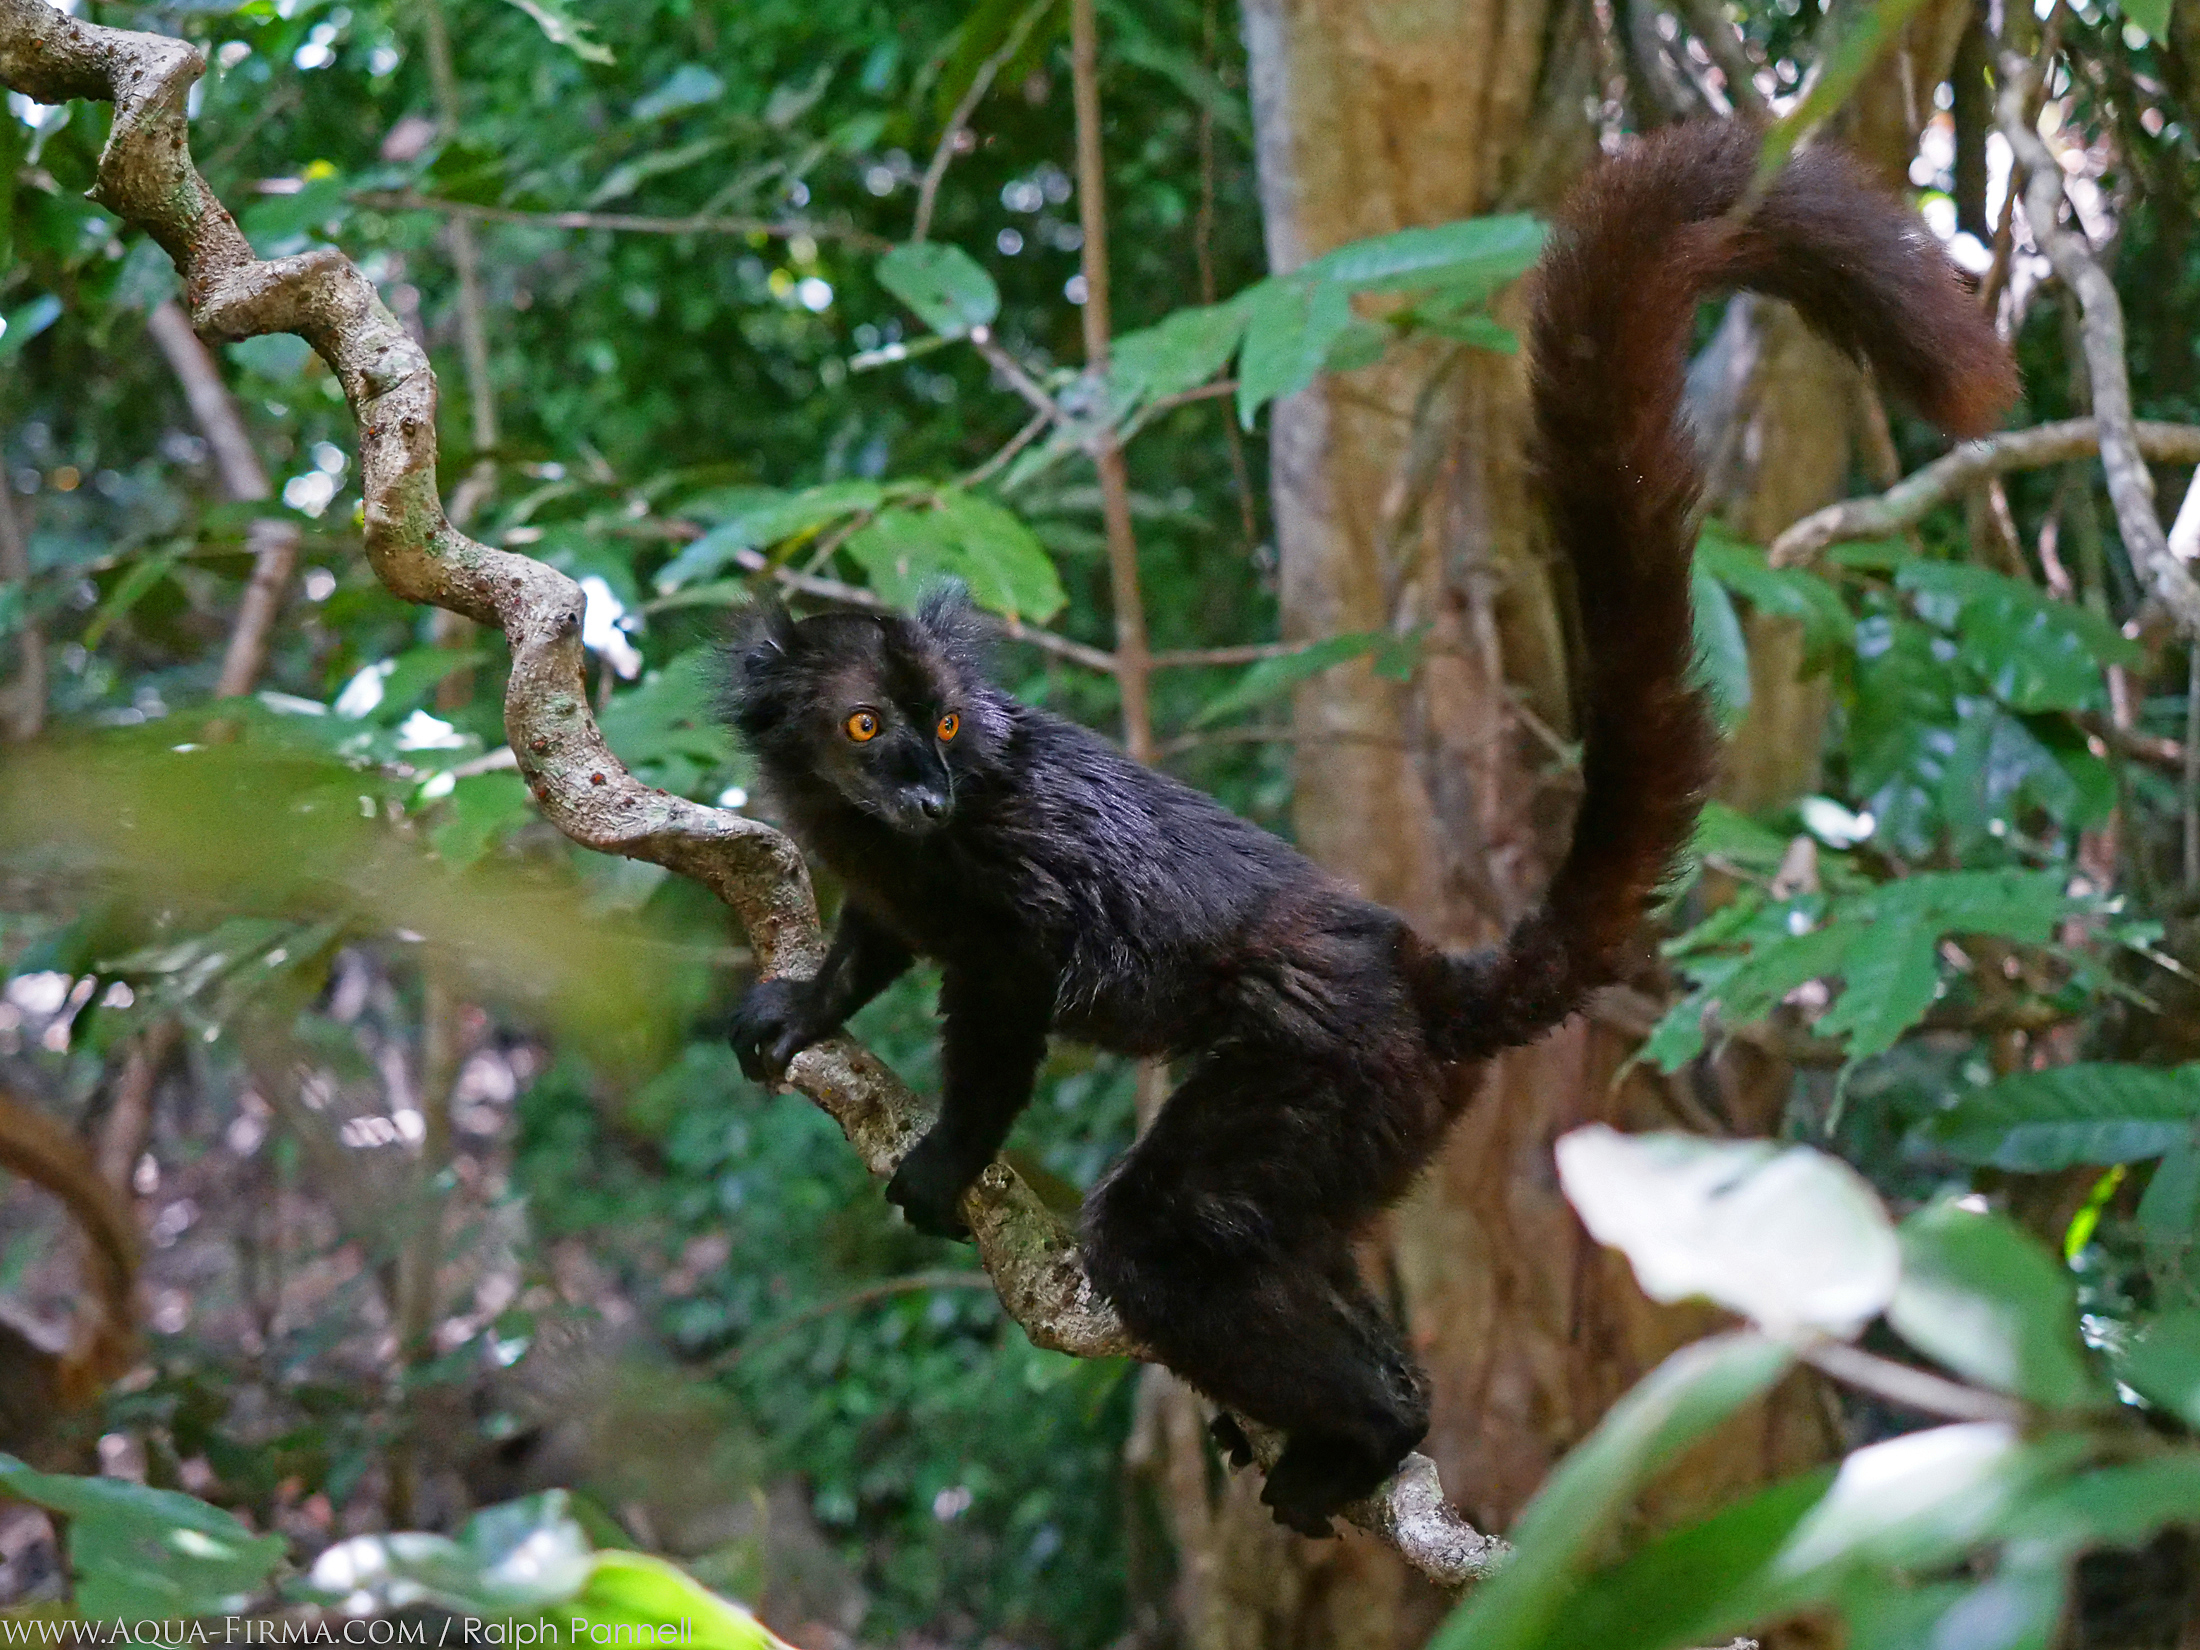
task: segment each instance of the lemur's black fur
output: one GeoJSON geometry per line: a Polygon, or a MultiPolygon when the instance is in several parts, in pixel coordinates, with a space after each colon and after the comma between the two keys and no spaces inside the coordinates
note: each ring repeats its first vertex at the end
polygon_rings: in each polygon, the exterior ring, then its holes
{"type": "Polygon", "coordinates": [[[1534,1040],[1618,976],[1648,906],[1687,840],[1714,762],[1714,729],[1689,678],[1691,519],[1700,473],[1680,417],[1684,355],[1696,303],[1707,290],[1744,285],[1785,298],[1939,422],[1967,434],[1986,427],[2014,389],[2009,357],[1915,217],[1822,147],[1791,162],[1746,219],[1729,218],[1756,166],[1758,134],[1737,126],[1695,126],[1653,138],[1595,172],[1564,211],[1538,273],[1532,343],[1536,474],[1579,606],[1584,792],[1570,849],[1539,908],[1498,947],[1452,956],[1203,794],[1132,762],[1091,732],[1008,698],[985,675],[981,624],[958,599],[935,599],[914,617],[838,614],[801,620],[762,608],[735,648],[730,704],[789,826],[846,886],[845,906],[820,976],[758,983],[738,1007],[733,1039],[751,1075],[777,1071],[924,955],[943,965],[943,1108],[886,1190],[919,1229],[959,1235],[958,1200],[1026,1105],[1049,1034],[1180,1063],[1184,1080],[1146,1133],[1086,1199],[1082,1240],[1091,1275],[1128,1324],[1167,1364],[1222,1405],[1289,1434],[1263,1496],[1293,1528],[1327,1534],[1332,1513],[1376,1488],[1425,1433],[1423,1379],[1356,1272],[1350,1241],[1430,1160],[1466,1087],[1448,1067],[1534,1040]]]}

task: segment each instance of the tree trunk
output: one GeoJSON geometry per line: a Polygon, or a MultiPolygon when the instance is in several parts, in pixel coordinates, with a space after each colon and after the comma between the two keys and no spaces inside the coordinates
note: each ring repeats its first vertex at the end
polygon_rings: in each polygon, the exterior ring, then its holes
{"type": "MultiPolygon", "coordinates": [[[[1437,939],[1460,945],[1491,939],[1534,902],[1565,838],[1572,798],[1564,637],[1524,468],[1525,374],[1519,358],[1426,345],[1318,384],[1275,408],[1271,458],[1287,638],[1426,627],[1418,671],[1401,686],[1358,664],[1330,671],[1299,691],[1295,825],[1309,854],[1437,939]]],[[[1642,1030],[1643,1004],[1609,1003],[1542,1042],[1493,1062],[1445,1155],[1365,1251],[1401,1310],[1436,1391],[1430,1449],[1456,1502],[1482,1528],[1505,1529],[1559,1457],[1666,1352],[1708,1327],[1702,1313],[1652,1308],[1620,1262],[1593,1246],[1558,1193],[1549,1147],[1559,1133],[1596,1119],[1639,1130],[1710,1122],[1732,1133],[1771,1133],[1786,1086],[1778,1073],[1742,1082],[1731,1073],[1614,1079],[1642,1030]]],[[[1594,8],[1558,0],[1246,0],[1245,21],[1270,265],[1281,273],[1354,238],[1491,211],[1548,208],[1597,149],[1588,111],[1603,92],[1594,8]]],[[[1448,1603],[1369,1542],[1306,1543],[1270,1525],[1248,1479],[1225,1483],[1209,1464],[1194,1401],[1157,1376],[1140,1431],[1181,1544],[1179,1615],[1194,1650],[1391,1649],[1420,1643],[1448,1603]]],[[[1688,1460],[1645,1500],[1646,1518],[1676,1517],[1823,1456],[1835,1442],[1815,1388],[1798,1381],[1688,1460]]],[[[1792,378],[1753,375],[1752,413],[1794,396],[1794,470],[1751,465],[1762,486],[1798,481],[1742,530],[1788,519],[1839,491],[1847,470],[1854,382],[1822,361],[1792,378]]],[[[1809,759],[1752,782],[1769,798],[1814,778],[1821,700],[1789,692],[1794,667],[1770,654],[1759,702],[1767,718],[1749,750],[1804,749],[1809,759]]]]}

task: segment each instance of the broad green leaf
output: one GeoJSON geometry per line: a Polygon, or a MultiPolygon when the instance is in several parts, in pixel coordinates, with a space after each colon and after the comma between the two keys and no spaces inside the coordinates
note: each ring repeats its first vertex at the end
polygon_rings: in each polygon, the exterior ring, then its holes
{"type": "Polygon", "coordinates": [[[613,168],[586,198],[586,206],[595,208],[626,199],[651,179],[685,170],[710,157],[727,146],[730,140],[726,134],[720,133],[706,136],[685,144],[646,152],[613,168]]]}
{"type": "Polygon", "coordinates": [[[2112,1466],[2044,1483],[2004,1512],[1994,1533],[2007,1540],[2133,1546],[2143,1543],[2168,1524],[2200,1525],[2200,1453],[2188,1448],[2148,1460],[2112,1466]]]}
{"type": "Polygon", "coordinates": [[[706,66],[698,63],[685,63],[634,104],[630,112],[635,121],[647,122],[717,101],[725,94],[725,83],[721,76],[706,66]]]}
{"type": "Polygon", "coordinates": [[[582,1591],[551,1613],[573,1624],[573,1636],[588,1642],[627,1644],[674,1643],[702,1650],[793,1650],[745,1610],[714,1593],[665,1560],[638,1553],[614,1550],[597,1553],[582,1591]]]}
{"type": "Polygon", "coordinates": [[[463,871],[479,861],[500,840],[536,817],[527,784],[514,773],[495,772],[468,776],[457,781],[443,802],[444,814],[428,835],[438,857],[455,871],[463,871]]]}
{"type": "Polygon", "coordinates": [[[1839,998],[1812,1028],[1823,1037],[1848,1037],[1847,1055],[1853,1060],[1884,1052],[1927,1013],[1939,989],[1938,926],[1907,916],[1892,916],[1865,923],[1846,951],[1842,973],[1843,987],[1839,998]]]}
{"type": "Polygon", "coordinates": [[[655,583],[659,592],[669,592],[697,580],[710,578],[732,564],[738,551],[764,548],[812,532],[856,514],[881,508],[888,492],[876,483],[858,480],[829,483],[795,492],[766,489],[746,489],[689,501],[681,513],[715,522],[711,529],[680,552],[657,573],[655,583]]]}
{"type": "Polygon", "coordinates": [[[1258,661],[1247,668],[1230,687],[1202,707],[1190,723],[1195,727],[1207,726],[1283,695],[1299,683],[1350,660],[1378,650],[1389,638],[1378,632],[1360,632],[1324,638],[1284,654],[1258,661]]]}
{"type": "Polygon", "coordinates": [[[1251,429],[1258,409],[1270,401],[1302,390],[1316,378],[1332,344],[1352,320],[1349,288],[1337,282],[1313,281],[1297,276],[1263,282],[1248,293],[1247,330],[1240,358],[1236,406],[1242,426],[1251,429]]]}
{"type": "Polygon", "coordinates": [[[1749,656],[1740,621],[1724,586],[1699,567],[1692,579],[1697,678],[1707,687],[1717,708],[1722,726],[1730,731],[1738,725],[1750,705],[1751,691],[1749,656]]]}
{"type": "Polygon", "coordinates": [[[252,1606],[283,1561],[286,1545],[282,1535],[254,1535],[229,1513],[180,1493],[107,1477],[76,1477],[36,1472],[12,1456],[0,1455],[0,1491],[69,1518],[68,1550],[77,1608],[86,1618],[171,1621],[239,1615],[252,1606]]]}
{"type": "Polygon", "coordinates": [[[2200,1427],[2200,1309],[2188,1308],[2163,1314],[2144,1325],[2118,1363],[2118,1375],[2123,1381],[2157,1407],[2183,1419],[2189,1425],[2200,1427]]]}
{"type": "Polygon", "coordinates": [[[2200,1148],[2181,1146],[2164,1153],[2150,1175],[2132,1220],[2143,1249],[2147,1269],[2159,1306],[2200,1306],[2200,1267],[2195,1266],[2195,1250],[2200,1247],[2200,1148]]]}
{"type": "MultiPolygon", "coordinates": [[[[1012,32],[1020,25],[1028,29],[1024,41],[996,74],[995,87],[1019,85],[1041,65],[1046,50],[1068,25],[1069,7],[1060,0],[1052,0],[1045,14],[1025,24],[1026,12],[1045,0],[979,0],[957,30],[931,93],[935,118],[944,125],[961,101],[984,62],[1007,45],[1012,32]]],[[[1110,47],[1120,52],[1120,40],[1113,40],[1110,47]]]]}
{"type": "Polygon", "coordinates": [[[614,61],[613,52],[591,37],[591,26],[574,17],[568,10],[564,0],[507,0],[534,19],[546,38],[587,62],[608,65],[614,61]]]}
{"type": "Polygon", "coordinates": [[[1764,549],[1729,538],[1714,526],[1706,526],[1695,549],[1695,565],[1761,613],[1800,620],[1805,634],[1805,669],[1816,669],[1833,656],[1854,647],[1856,624],[1838,590],[1828,580],[1808,570],[1771,567],[1764,549]]]}
{"type": "Polygon", "coordinates": [[[715,713],[719,668],[714,649],[707,646],[689,650],[661,669],[651,670],[637,686],[615,694],[599,720],[605,738],[617,755],[647,783],[687,795],[705,778],[718,773],[734,760],[734,740],[715,713]]]}
{"type": "Polygon", "coordinates": [[[1771,1485],[1697,1522],[1666,1534],[1636,1554],[1590,1579],[1570,1601],[1540,1643],[1539,1650],[1650,1650],[1721,1643],[1752,1621],[1736,1607],[1834,1480],[1830,1466],[1771,1485]]]}
{"type": "Polygon", "coordinates": [[[330,169],[317,176],[309,174],[302,187],[289,194],[260,196],[239,215],[239,224],[257,253],[264,258],[284,256],[303,250],[313,237],[333,238],[351,213],[347,180],[330,169]]]}
{"type": "Polygon", "coordinates": [[[2066,1605],[2067,1579],[2059,1548],[2035,1563],[2006,1558],[1999,1573],[1972,1585],[1943,1584],[1914,1590],[1898,1587],[1882,1576],[1862,1577],[1848,1592],[1843,1608],[1850,1624],[1845,1650],[2049,1650],[2066,1605]]]}
{"type": "Polygon", "coordinates": [[[1431,1642],[1431,1650],[1523,1650],[1543,1644],[1561,1624],[1569,1600],[1639,1491],[1695,1442],[1773,1386],[1793,1364],[1787,1349],[1753,1334],[1728,1334],[1693,1343],[1675,1353],[1615,1404],[1595,1430],[1567,1454],[1525,1511],[1515,1531],[1516,1556],[1449,1618],[1431,1642]]]}
{"type": "Polygon", "coordinates": [[[2109,1397],[2078,1340],[2076,1288],[2068,1269],[2007,1217],[1945,1202],[1920,1210],[1900,1226],[1902,1278],[1886,1313],[1890,1325],[1914,1347],[1968,1379],[2055,1411],[2097,1408],[2109,1397]]]}
{"type": "Polygon", "coordinates": [[[1382,359],[1393,336],[1391,329],[1382,323],[1355,317],[1336,335],[1323,358],[1320,369],[1323,374],[1349,373],[1370,366],[1382,359]]]}
{"type": "Polygon", "coordinates": [[[929,241],[898,246],[881,256],[874,271],[882,286],[905,304],[934,332],[947,339],[965,337],[977,326],[990,325],[1000,312],[1000,294],[991,276],[958,246],[929,241]]]}
{"type": "Polygon", "coordinates": [[[1598,1124],[1561,1137],[1555,1150],[1562,1189],[1594,1237],[1626,1254],[1645,1294],[1658,1301],[1707,1298],[1779,1334],[1813,1331],[1851,1337],[1884,1308],[1896,1289],[1900,1262],[1894,1233],[1880,1200],[1860,1175],[1838,1160],[1801,1146],[1783,1149],[1770,1141],[1717,1142],[1681,1135],[1628,1136],[1598,1124]]]}
{"type": "Polygon", "coordinates": [[[1926,1122],[1921,1133],[1939,1149],[1965,1162],[2023,1172],[2051,1172],[2082,1164],[2102,1165],[2139,1161],[2200,1143],[2200,1065],[2163,1069],[2111,1063],[2084,1063],[2010,1075],[1968,1093],[1926,1122]]]}
{"type": "Polygon", "coordinates": [[[1249,306],[1242,298],[1219,304],[1177,310],[1153,326],[1117,338],[1111,350],[1109,372],[1111,399],[1118,414],[1141,402],[1180,394],[1207,381],[1224,367],[1244,336],[1249,306]]]}
{"type": "Polygon", "coordinates": [[[951,488],[940,495],[935,509],[890,509],[847,540],[846,554],[866,571],[871,587],[887,600],[904,607],[913,605],[929,586],[946,579],[961,579],[978,605],[1004,615],[1042,623],[1067,601],[1046,551],[1017,518],[999,506],[951,488]]]}
{"type": "Polygon", "coordinates": [[[2009,707],[2024,712],[2080,708],[2104,698],[2102,667],[2112,663],[2133,663],[2140,655],[2137,645],[2092,611],[2048,597],[2026,583],[1980,567],[1912,559],[1896,571],[1896,586],[1911,595],[1922,619],[1955,633],[1963,645],[1963,659],[2009,707]]]}
{"type": "Polygon", "coordinates": [[[959,573],[976,603],[992,611],[1038,624],[1052,618],[1068,601],[1051,559],[1039,541],[1013,513],[985,499],[958,489],[944,489],[934,513],[954,535],[962,553],[963,567],[959,573]]]}
{"type": "Polygon", "coordinates": [[[2168,41],[2173,0],[2121,0],[2120,8],[2127,20],[2136,25],[2153,41],[2158,43],[2168,41]]]}
{"type": "Polygon", "coordinates": [[[1419,226],[1346,244],[1310,262],[1295,273],[1296,278],[1332,282],[1360,291],[1401,290],[1439,285],[1458,293],[1473,289],[1480,300],[1532,267],[1547,234],[1543,223],[1529,214],[1512,214],[1465,219],[1439,225],[1419,226]]]}
{"type": "Polygon", "coordinates": [[[1691,859],[1715,858],[1750,871],[1768,874],[1778,869],[1790,848],[1790,837],[1764,826],[1729,805],[1715,800],[1708,802],[1700,814],[1690,852],[1691,859]]]}

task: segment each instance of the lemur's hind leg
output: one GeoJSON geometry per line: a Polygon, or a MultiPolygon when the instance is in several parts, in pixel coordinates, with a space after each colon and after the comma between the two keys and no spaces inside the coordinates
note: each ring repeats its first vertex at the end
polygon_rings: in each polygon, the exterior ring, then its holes
{"type": "Polygon", "coordinates": [[[1353,1093],[1349,1070],[1227,1048],[1210,1055],[1088,1201],[1084,1220],[1087,1261],[1096,1282],[1133,1330],[1179,1375],[1224,1406],[1286,1433],[1286,1446],[1262,1492],[1281,1522],[1310,1535],[1328,1535],[1334,1512],[1378,1487],[1426,1432],[1428,1416],[1424,1381],[1356,1272],[1348,1240],[1367,1211],[1337,1206],[1339,1184],[1368,1186],[1388,1177],[1353,1173],[1349,1119],[1367,1116],[1383,1097],[1353,1093]]]}

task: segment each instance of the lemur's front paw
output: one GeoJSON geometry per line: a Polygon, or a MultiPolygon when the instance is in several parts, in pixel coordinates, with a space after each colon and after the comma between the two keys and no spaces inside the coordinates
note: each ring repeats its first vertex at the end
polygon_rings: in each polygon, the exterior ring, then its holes
{"type": "Polygon", "coordinates": [[[792,1058],[804,1048],[821,1039],[830,1028],[816,1028],[807,1012],[810,981],[776,979],[757,982],[745,992],[728,1025],[728,1037],[745,1077],[778,1086],[792,1058]]]}
{"type": "Polygon", "coordinates": [[[967,1240],[971,1234],[958,1209],[960,1195],[971,1183],[977,1173],[933,1131],[920,1140],[897,1169],[885,1191],[886,1200],[900,1208],[911,1227],[930,1236],[967,1240]]]}

